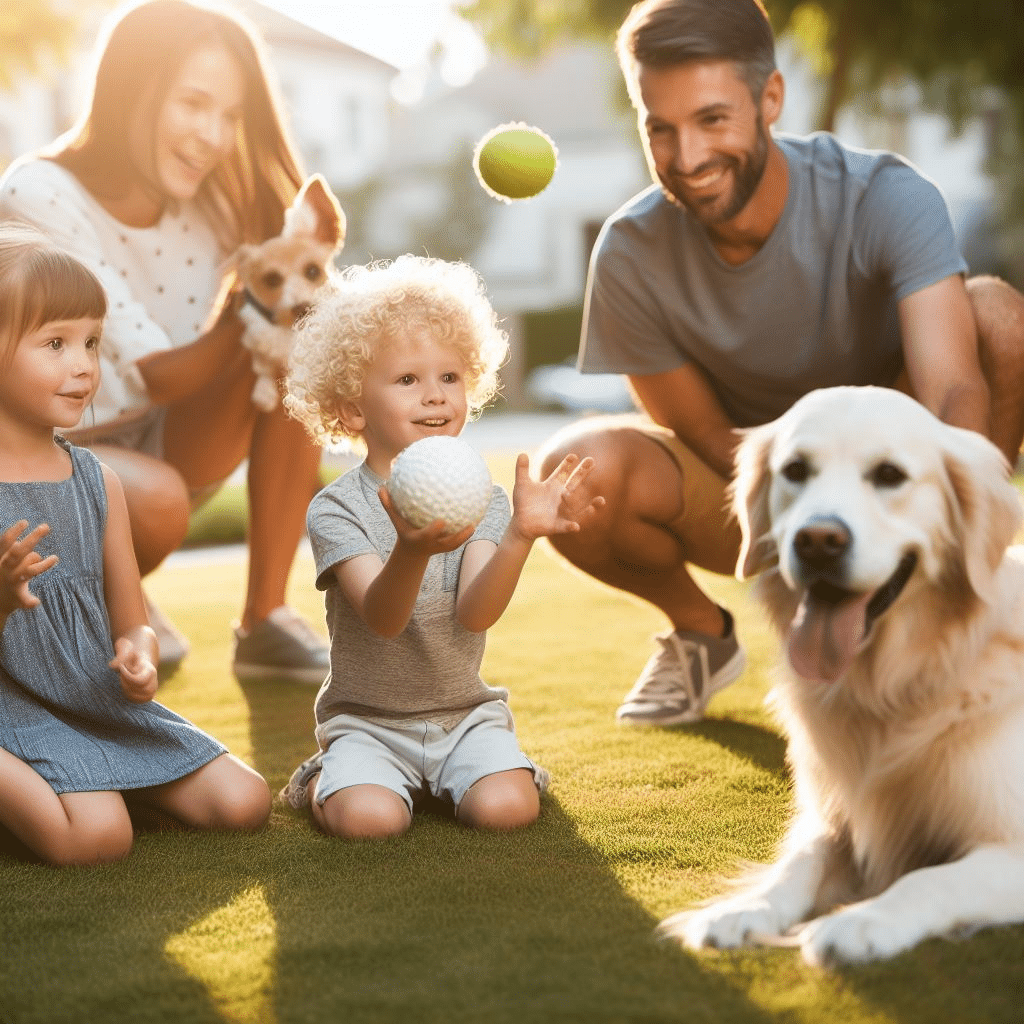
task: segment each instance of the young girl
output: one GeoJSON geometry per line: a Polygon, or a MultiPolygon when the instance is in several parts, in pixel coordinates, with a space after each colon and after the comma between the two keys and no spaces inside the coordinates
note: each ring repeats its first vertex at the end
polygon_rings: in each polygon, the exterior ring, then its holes
{"type": "MultiPolygon", "coordinates": [[[[249,573],[236,635],[234,669],[240,677],[269,676],[320,685],[330,660],[324,640],[286,604],[286,586],[309,501],[319,488],[319,450],[279,406],[264,414],[253,405],[251,355],[241,346],[242,324],[233,306],[220,306],[227,257],[242,243],[258,243],[279,233],[303,178],[260,41],[251,24],[228,10],[189,0],[132,0],[113,11],[100,40],[91,94],[77,124],[43,151],[20,158],[0,178],[0,216],[32,224],[94,271],[107,293],[101,385],[83,421],[67,437],[88,447],[117,474],[126,495],[137,561],[144,577],[182,543],[192,508],[247,461],[249,573]]],[[[188,642],[155,608],[150,610],[165,665],[184,658],[188,642]]]]}
{"type": "Polygon", "coordinates": [[[54,864],[93,863],[121,858],[132,848],[132,826],[121,791],[133,790],[140,800],[170,813],[186,824],[203,828],[257,828],[267,820],[271,800],[264,780],[201,730],[151,699],[157,687],[155,635],[147,622],[124,496],[116,476],[85,449],[74,447],[54,432],[77,424],[99,384],[100,327],[107,306],[101,284],[84,266],[31,229],[0,225],[0,685],[0,822],[40,858],[54,864]]]}
{"type": "Polygon", "coordinates": [[[504,689],[488,687],[479,676],[486,631],[505,610],[536,538],[580,529],[604,501],[578,502],[573,495],[594,464],[569,455],[546,481],[531,480],[527,455],[519,455],[511,513],[507,494],[497,486],[481,523],[450,534],[442,521],[418,530],[396,513],[385,485],[392,461],[409,443],[432,435],[458,436],[467,420],[493,396],[507,343],[475,272],[465,265],[405,255],[390,265],[350,269],[321,301],[300,332],[289,375],[286,405],[319,441],[359,438],[367,451],[365,461],[320,492],[309,507],[307,525],[316,560],[317,587],[326,591],[332,669],[315,702],[319,753],[299,767],[281,795],[296,808],[311,802],[315,820],[327,833],[348,837],[387,837],[403,832],[410,825],[414,797],[424,789],[452,804],[460,821],[472,826],[507,829],[535,820],[546,775],[519,750],[504,689]]]}

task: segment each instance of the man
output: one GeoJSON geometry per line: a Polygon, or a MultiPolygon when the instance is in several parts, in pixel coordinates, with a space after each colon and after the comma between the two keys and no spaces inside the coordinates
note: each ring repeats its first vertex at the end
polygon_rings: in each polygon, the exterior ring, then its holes
{"type": "Polygon", "coordinates": [[[608,500],[601,521],[554,542],[565,558],[601,581],[645,599],[663,610],[672,624],[616,715],[622,723],[668,725],[700,718],[710,696],[740,676],[745,662],[730,613],[716,605],[690,574],[692,565],[724,575],[735,570],[739,530],[725,510],[738,428],[770,421],[813,388],[845,384],[875,384],[902,388],[947,422],[986,433],[1015,462],[1024,430],[1024,298],[998,279],[967,281],[944,200],[934,185],[898,156],[848,149],[828,134],[774,138],[770,131],[782,109],[785,82],[775,66],[773,33],[759,0],[645,0],[632,9],[618,34],[618,52],[655,184],[608,218],[597,243],[588,280],[580,361],[582,371],[626,373],[646,416],[586,421],[556,435],[546,447],[546,473],[568,450],[597,460],[586,486],[608,500]]]}

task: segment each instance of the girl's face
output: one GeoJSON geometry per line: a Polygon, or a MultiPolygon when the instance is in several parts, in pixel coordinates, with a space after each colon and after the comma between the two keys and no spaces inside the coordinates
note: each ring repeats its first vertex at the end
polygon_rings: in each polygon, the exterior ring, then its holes
{"type": "Polygon", "coordinates": [[[46,430],[68,429],[77,425],[99,385],[99,346],[101,322],[90,318],[48,322],[19,340],[9,362],[0,375],[0,418],[23,428],[46,430]]]}
{"type": "Polygon", "coordinates": [[[367,463],[380,476],[389,476],[392,460],[408,445],[422,438],[435,435],[456,436],[461,433],[467,419],[466,365],[456,348],[438,343],[426,328],[414,328],[401,339],[386,342],[377,350],[363,377],[361,396],[348,405],[345,420],[348,428],[361,436],[367,448],[367,463]]]}
{"type": "Polygon", "coordinates": [[[168,199],[187,200],[194,198],[204,180],[235,147],[237,127],[241,118],[244,99],[244,78],[238,61],[219,43],[211,43],[196,49],[186,61],[171,84],[158,112],[154,136],[155,173],[158,183],[168,199]]]}

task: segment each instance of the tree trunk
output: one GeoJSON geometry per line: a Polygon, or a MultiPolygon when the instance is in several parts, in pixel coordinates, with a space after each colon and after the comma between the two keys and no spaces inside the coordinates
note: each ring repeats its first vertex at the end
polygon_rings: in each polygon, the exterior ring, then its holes
{"type": "Polygon", "coordinates": [[[819,119],[818,129],[833,132],[838,113],[845,101],[848,90],[853,51],[856,38],[856,31],[849,18],[840,11],[833,46],[833,66],[828,81],[819,119]]]}

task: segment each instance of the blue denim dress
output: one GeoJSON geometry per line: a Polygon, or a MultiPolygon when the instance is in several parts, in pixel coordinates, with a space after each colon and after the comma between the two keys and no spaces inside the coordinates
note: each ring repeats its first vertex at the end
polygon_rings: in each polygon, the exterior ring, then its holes
{"type": "Polygon", "coordinates": [[[91,452],[58,439],[72,459],[73,475],[61,482],[0,483],[0,532],[23,518],[33,527],[45,521],[52,530],[35,549],[44,557],[56,552],[60,561],[29,584],[41,605],[10,614],[0,637],[0,746],[30,765],[57,793],[138,789],[171,781],[193,772],[225,751],[221,744],[194,725],[155,701],[137,705],[123,695],[118,674],[107,666],[114,654],[104,594],[103,539],[107,516],[106,492],[99,462],[91,452]]]}

